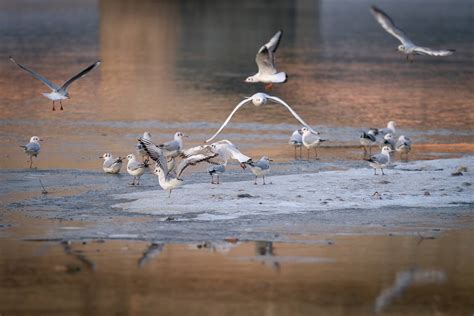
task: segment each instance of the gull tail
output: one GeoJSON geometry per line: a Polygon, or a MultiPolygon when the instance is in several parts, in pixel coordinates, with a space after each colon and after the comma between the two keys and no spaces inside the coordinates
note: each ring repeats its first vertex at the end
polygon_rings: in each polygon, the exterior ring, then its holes
{"type": "Polygon", "coordinates": [[[287,82],[288,78],[288,76],[285,72],[281,72],[276,74],[273,76],[273,82],[276,83],[283,83],[287,82]]]}

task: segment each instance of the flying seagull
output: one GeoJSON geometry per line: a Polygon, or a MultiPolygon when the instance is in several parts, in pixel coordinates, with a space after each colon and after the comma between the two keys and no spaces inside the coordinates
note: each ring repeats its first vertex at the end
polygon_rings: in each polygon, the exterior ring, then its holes
{"type": "Polygon", "coordinates": [[[398,39],[402,44],[398,46],[397,50],[407,55],[407,60],[413,61],[413,56],[418,55],[443,56],[451,55],[456,51],[453,49],[436,50],[426,47],[418,46],[411,41],[405,33],[395,25],[393,21],[388,15],[378,8],[372,5],[371,11],[378,23],[389,33],[398,39]]]}
{"type": "Polygon", "coordinates": [[[205,141],[207,143],[213,140],[224,128],[229,122],[233,115],[244,105],[250,101],[257,107],[266,104],[270,100],[274,102],[282,105],[287,108],[290,112],[302,125],[306,127],[314,133],[319,134],[319,133],[315,131],[306,123],[303,120],[291,107],[280,98],[263,93],[257,93],[252,96],[247,98],[242,101],[236,106],[222,125],[216,133],[212,137],[205,141]]]}
{"type": "Polygon", "coordinates": [[[258,68],[258,72],[254,75],[246,78],[245,82],[252,83],[260,82],[268,84],[266,86],[267,90],[270,90],[274,82],[275,83],[285,83],[288,78],[287,74],[284,72],[277,72],[275,65],[275,54],[280,42],[283,32],[284,31],[280,30],[270,39],[270,41],[261,47],[258,52],[256,56],[256,61],[258,68]]]}
{"type": "Polygon", "coordinates": [[[11,57],[9,59],[20,68],[29,73],[34,77],[42,82],[49,87],[53,91],[50,93],[43,93],[44,96],[53,101],[53,105],[52,110],[55,111],[55,102],[59,100],[61,106],[59,110],[63,110],[62,101],[70,98],[68,91],[69,86],[76,80],[81,78],[97,66],[100,65],[101,61],[97,61],[80,72],[69,79],[61,86],[56,85],[41,75],[34,71],[18,63],[11,57]]]}

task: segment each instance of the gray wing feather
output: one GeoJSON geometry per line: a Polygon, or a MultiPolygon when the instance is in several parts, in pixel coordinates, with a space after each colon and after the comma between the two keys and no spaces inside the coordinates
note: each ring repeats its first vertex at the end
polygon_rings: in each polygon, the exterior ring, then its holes
{"type": "Polygon", "coordinates": [[[155,161],[158,166],[162,169],[164,174],[167,175],[169,172],[166,158],[161,149],[159,148],[149,140],[143,138],[139,138],[138,140],[150,158],[155,161]]]}
{"type": "Polygon", "coordinates": [[[66,81],[61,88],[61,90],[67,91],[68,88],[70,84],[72,84],[74,81],[83,77],[89,72],[93,69],[99,65],[100,65],[101,61],[99,61],[101,60],[97,61],[83,70],[66,81]]]}
{"type": "Polygon", "coordinates": [[[382,154],[376,154],[372,156],[371,155],[370,161],[381,164],[386,164],[388,161],[388,157],[386,155],[382,154]]]}
{"type": "Polygon", "coordinates": [[[180,150],[180,146],[178,141],[172,141],[164,143],[158,145],[158,147],[164,150],[169,151],[178,151],[180,150]]]}
{"type": "Polygon", "coordinates": [[[372,5],[371,10],[371,11],[377,21],[387,32],[395,37],[405,46],[409,45],[413,45],[412,41],[411,41],[405,33],[405,32],[400,29],[396,26],[391,18],[384,12],[378,8],[372,5]]]}
{"type": "Polygon", "coordinates": [[[265,170],[270,168],[270,164],[266,161],[264,160],[260,160],[256,162],[252,165],[255,167],[257,167],[261,169],[261,170],[265,170]]]}
{"type": "Polygon", "coordinates": [[[422,55],[439,56],[447,56],[451,55],[456,51],[452,49],[444,50],[434,50],[430,48],[424,47],[417,47],[413,50],[418,54],[422,55]]]}
{"type": "Polygon", "coordinates": [[[40,147],[37,143],[31,142],[24,146],[24,148],[25,152],[34,153],[38,153],[40,151],[40,147]]]}
{"type": "Polygon", "coordinates": [[[177,177],[179,178],[187,167],[191,165],[195,165],[202,162],[206,161],[210,161],[210,160],[218,155],[217,153],[213,153],[212,155],[208,155],[200,154],[192,156],[181,161],[177,169],[177,177]]]}
{"type": "Polygon", "coordinates": [[[9,59],[20,68],[25,71],[31,74],[31,75],[45,84],[52,90],[59,90],[60,88],[59,86],[51,82],[47,79],[38,73],[18,63],[11,57],[9,59]]]}

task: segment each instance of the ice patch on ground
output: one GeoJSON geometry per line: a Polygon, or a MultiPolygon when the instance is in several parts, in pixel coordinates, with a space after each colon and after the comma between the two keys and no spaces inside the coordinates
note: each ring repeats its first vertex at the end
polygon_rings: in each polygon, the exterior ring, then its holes
{"type": "Polygon", "coordinates": [[[170,199],[167,192],[157,190],[117,195],[114,198],[132,200],[113,206],[128,212],[158,215],[179,214],[182,220],[200,220],[204,221],[229,220],[245,216],[288,214],[303,212],[320,212],[347,209],[373,209],[380,208],[382,212],[389,211],[391,206],[406,207],[447,207],[474,203],[473,185],[474,156],[462,158],[399,163],[387,171],[385,176],[374,176],[372,168],[359,168],[335,171],[323,171],[318,173],[291,175],[267,176],[267,185],[253,185],[253,180],[223,183],[219,185],[212,185],[208,183],[198,183],[187,185],[173,192],[170,199]],[[468,171],[461,176],[451,175],[461,166],[466,166],[468,171]]]}

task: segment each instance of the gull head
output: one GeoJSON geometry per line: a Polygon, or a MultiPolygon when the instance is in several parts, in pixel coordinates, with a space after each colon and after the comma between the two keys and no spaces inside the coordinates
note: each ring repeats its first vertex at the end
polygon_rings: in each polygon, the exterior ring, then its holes
{"type": "Polygon", "coordinates": [[[107,159],[112,157],[113,156],[109,153],[106,153],[101,156],[99,158],[103,159],[107,159]]]}
{"type": "Polygon", "coordinates": [[[386,133],[388,134],[384,135],[384,140],[387,141],[391,140],[393,139],[393,135],[390,133],[386,133]]]}
{"type": "Polygon", "coordinates": [[[303,133],[302,129],[299,129],[297,130],[298,134],[303,135],[303,133]]]}
{"type": "Polygon", "coordinates": [[[254,77],[255,76],[250,76],[246,78],[244,82],[251,83],[256,82],[256,81],[254,77]]]}
{"type": "Polygon", "coordinates": [[[268,162],[272,162],[274,161],[267,156],[264,156],[260,159],[268,162]]]}
{"type": "Polygon", "coordinates": [[[393,152],[393,151],[390,147],[386,146],[383,147],[381,152],[384,154],[388,154],[387,155],[391,152],[393,152]]]}
{"type": "Polygon", "coordinates": [[[153,171],[154,174],[158,176],[163,175],[164,175],[164,173],[162,169],[163,168],[158,167],[160,166],[155,166],[154,170],[153,171]]]}
{"type": "Polygon", "coordinates": [[[310,128],[304,127],[302,128],[301,129],[301,135],[307,134],[311,133],[316,135],[320,135],[320,133],[316,131],[314,131],[314,132],[309,129],[310,128]]]}
{"type": "Polygon", "coordinates": [[[41,139],[37,136],[33,136],[32,138],[31,136],[30,142],[36,143],[40,143],[38,142],[43,140],[41,139]]]}
{"type": "Polygon", "coordinates": [[[127,154],[127,159],[130,160],[135,160],[136,159],[134,154],[129,154],[128,156],[127,154]]]}
{"type": "Polygon", "coordinates": [[[174,138],[175,140],[179,140],[183,138],[183,137],[187,137],[189,136],[185,135],[181,132],[177,132],[176,134],[175,132],[174,138]]]}
{"type": "Polygon", "coordinates": [[[258,106],[263,105],[267,103],[267,98],[265,94],[263,93],[257,93],[252,96],[252,101],[255,106],[258,106]]]}
{"type": "Polygon", "coordinates": [[[405,46],[403,45],[399,45],[397,49],[397,50],[401,52],[405,52],[405,46]]]}
{"type": "Polygon", "coordinates": [[[393,121],[389,121],[387,124],[387,128],[394,130],[396,125],[397,124],[393,121]]]}
{"type": "Polygon", "coordinates": [[[143,138],[149,140],[151,140],[151,136],[152,137],[150,133],[147,131],[145,131],[143,135],[143,138]]]}

